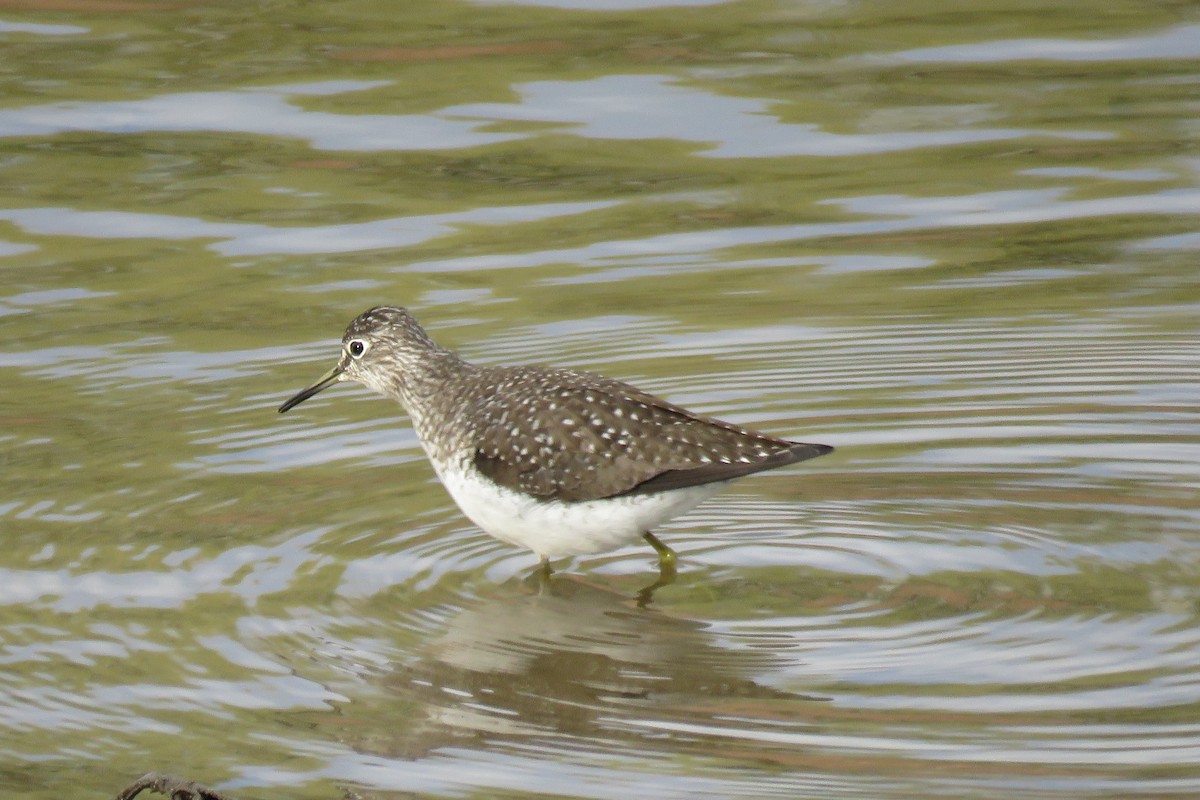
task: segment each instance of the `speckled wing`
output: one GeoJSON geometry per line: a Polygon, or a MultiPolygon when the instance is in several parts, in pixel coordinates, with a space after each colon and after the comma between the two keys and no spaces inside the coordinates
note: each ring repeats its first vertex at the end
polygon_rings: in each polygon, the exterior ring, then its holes
{"type": "Polygon", "coordinates": [[[587,373],[529,367],[494,370],[492,385],[485,387],[472,405],[473,435],[478,444],[473,461],[479,471],[497,484],[547,500],[584,501],[638,493],[650,493],[727,480],[819,456],[833,449],[827,446],[783,441],[715,419],[698,416],[624,383],[587,373]]]}

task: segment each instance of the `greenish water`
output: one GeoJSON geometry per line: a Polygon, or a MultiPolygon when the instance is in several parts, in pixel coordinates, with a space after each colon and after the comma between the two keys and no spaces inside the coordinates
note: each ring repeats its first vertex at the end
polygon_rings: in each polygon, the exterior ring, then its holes
{"type": "Polygon", "coordinates": [[[244,797],[912,798],[1162,798],[1200,795],[1200,145],[1200,8],[1188,3],[888,4],[481,2],[188,4],[90,0],[0,5],[0,795],[38,798],[105,797],[152,768],[184,775],[244,797]],[[588,368],[631,380],[676,402],[792,438],[837,445],[835,455],[748,480],[658,532],[682,555],[681,578],[640,609],[632,598],[655,574],[645,546],[564,563],[547,592],[528,580],[536,559],[483,535],[461,516],[434,478],[400,410],[358,388],[338,387],[281,418],[275,406],[329,367],[346,322],[380,302],[408,304],[441,341],[484,363],[545,362],[588,368]]]}

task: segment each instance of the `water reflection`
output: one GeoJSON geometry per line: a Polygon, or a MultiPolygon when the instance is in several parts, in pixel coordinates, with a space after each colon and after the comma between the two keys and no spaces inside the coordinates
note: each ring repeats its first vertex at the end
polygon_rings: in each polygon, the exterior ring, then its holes
{"type": "MultiPolygon", "coordinates": [[[[1071,199],[1067,188],[1004,191],[946,197],[920,197],[893,195],[872,195],[824,200],[823,204],[840,206],[849,214],[866,220],[786,225],[718,228],[703,231],[665,234],[638,239],[607,240],[576,247],[507,254],[420,261],[405,268],[433,272],[570,264],[593,269],[565,280],[578,283],[607,282],[622,278],[691,271],[711,263],[732,248],[840,237],[865,237],[928,230],[1031,224],[1053,220],[1082,220],[1122,215],[1200,215],[1200,190],[1191,188],[1173,189],[1087,200],[1071,199]],[[627,261],[637,261],[635,272],[613,272],[627,261]]],[[[725,268],[799,267],[824,263],[827,271],[837,272],[837,258],[792,257],[771,260],[749,259],[722,263],[725,268]]],[[[922,262],[888,260],[869,262],[889,268],[919,266],[922,262]]]]}
{"type": "Polygon", "coordinates": [[[1027,60],[1076,62],[1081,61],[1116,61],[1162,59],[1194,59],[1200,56],[1200,25],[1180,25],[1157,33],[1133,36],[1092,39],[1059,39],[1041,38],[994,40],[979,43],[915,49],[892,54],[888,58],[912,62],[972,63],[989,63],[1027,60]]]}
{"type": "Polygon", "coordinates": [[[385,740],[387,755],[418,756],[468,733],[494,737],[518,737],[555,734],[571,737],[606,737],[611,717],[662,712],[664,702],[674,704],[682,698],[704,698],[703,703],[823,700],[758,684],[752,676],[780,663],[779,655],[763,649],[731,649],[720,645],[702,623],[639,607],[633,600],[578,576],[557,573],[547,580],[531,577],[523,588],[507,584],[495,596],[478,601],[449,618],[442,632],[420,647],[416,659],[395,667],[378,680],[394,701],[345,708],[367,747],[378,748],[385,740]],[[421,708],[426,724],[395,732],[391,709],[421,708]]]}
{"type": "Polygon", "coordinates": [[[138,100],[92,103],[78,102],[0,110],[0,137],[43,136],[86,130],[125,134],[149,131],[233,131],[266,136],[303,138],[317,149],[360,151],[398,149],[415,150],[479,146],[512,140],[517,134],[485,133],[481,122],[427,115],[349,115],[309,110],[293,103],[289,98],[323,96],[373,89],[390,83],[386,81],[326,81],[322,82],[225,91],[170,94],[138,100]]]}
{"type": "Polygon", "coordinates": [[[1106,139],[1110,134],[1094,130],[1024,129],[955,127],[943,130],[866,133],[831,133],[816,125],[786,123],[770,112],[775,99],[719,95],[663,75],[610,75],[586,81],[540,81],[514,87],[522,99],[516,103],[481,103],[450,106],[430,114],[338,114],[304,109],[288,100],[296,96],[323,96],[379,88],[388,82],[341,81],[241,89],[237,91],[171,94],[139,100],[98,103],[67,103],[0,110],[0,137],[41,136],[85,130],[121,133],[156,131],[236,131],[249,134],[304,138],[314,149],[367,151],[471,148],[523,138],[536,134],[482,132],[496,121],[520,121],[553,124],[566,133],[596,139],[664,139],[705,145],[699,154],[721,158],[764,158],[780,156],[848,156],[1024,138],[1034,135],[1075,140],[1106,139]]]}
{"type": "Polygon", "coordinates": [[[211,249],[227,256],[248,256],[273,254],[334,253],[411,246],[450,234],[459,226],[470,224],[503,226],[601,210],[615,204],[608,201],[540,204],[533,206],[487,207],[435,215],[414,215],[356,223],[322,226],[280,227],[258,224],[208,221],[204,219],[146,213],[111,211],[97,212],[63,208],[0,209],[0,220],[7,220],[30,234],[50,236],[59,235],[107,239],[134,239],[153,238],[162,240],[215,239],[211,249]]]}
{"type": "MultiPolygon", "coordinates": [[[[516,87],[522,97],[520,104],[474,104],[445,108],[441,113],[450,118],[517,120],[561,124],[569,133],[597,139],[661,139],[705,145],[698,154],[717,158],[761,158],[777,156],[846,156],[1019,138],[1034,135],[1035,131],[1018,129],[962,128],[918,132],[854,133],[831,133],[814,124],[787,123],[771,112],[773,99],[725,96],[682,84],[673,77],[653,75],[611,75],[583,82],[546,81],[516,87]]],[[[1054,130],[1035,133],[1071,139],[1107,138],[1107,133],[1054,130]]]]}
{"type": "MultiPolygon", "coordinates": [[[[153,546],[140,556],[155,555],[143,569],[105,570],[75,563],[57,570],[46,566],[30,570],[0,569],[0,606],[20,606],[35,602],[48,610],[68,614],[114,608],[179,609],[211,592],[221,591],[249,602],[291,586],[299,572],[315,568],[322,560],[312,549],[331,529],[320,526],[266,545],[250,544],[229,548],[208,559],[198,549],[156,553],[153,546]]],[[[101,513],[62,514],[51,502],[24,509],[14,517],[58,523],[94,522],[101,513]]]]}
{"type": "Polygon", "coordinates": [[[84,34],[89,32],[88,28],[72,25],[64,25],[40,23],[16,22],[9,20],[0,20],[0,34],[11,33],[17,33],[47,36],[64,36],[84,34]]]}

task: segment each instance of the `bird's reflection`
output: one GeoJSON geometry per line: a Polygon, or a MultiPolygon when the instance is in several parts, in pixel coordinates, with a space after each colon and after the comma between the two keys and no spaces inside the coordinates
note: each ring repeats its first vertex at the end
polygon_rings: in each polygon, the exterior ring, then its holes
{"type": "Polygon", "coordinates": [[[377,729],[357,743],[371,752],[412,757],[461,737],[523,737],[550,733],[574,736],[613,735],[613,719],[631,712],[679,719],[717,709],[732,697],[743,703],[818,700],[760,685],[749,676],[768,671],[780,656],[760,649],[722,647],[707,623],[672,616],[640,605],[638,600],[592,585],[578,575],[535,575],[495,588],[498,596],[481,600],[451,618],[441,635],[431,640],[412,662],[394,666],[380,678],[383,689],[398,702],[346,707],[360,734],[377,725],[360,717],[382,715],[377,729]],[[403,711],[404,725],[397,724],[396,713],[403,711]]]}

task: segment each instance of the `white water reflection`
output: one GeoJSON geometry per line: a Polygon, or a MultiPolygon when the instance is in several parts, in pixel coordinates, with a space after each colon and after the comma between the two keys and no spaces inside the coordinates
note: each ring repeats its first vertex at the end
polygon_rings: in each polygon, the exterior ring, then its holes
{"type": "Polygon", "coordinates": [[[659,75],[609,75],[587,81],[540,81],[515,87],[522,100],[518,103],[484,103],[445,108],[440,114],[453,118],[524,121],[563,125],[562,132],[597,139],[631,140],[660,139],[698,143],[707,147],[699,155],[727,158],[763,158],[781,156],[845,156],[1021,138],[1033,135],[1072,139],[1105,139],[1111,134],[1097,131],[1043,131],[1028,129],[989,128],[971,129],[962,126],[943,130],[870,133],[834,133],[822,130],[818,125],[782,122],[771,110],[777,101],[771,98],[751,98],[720,95],[692,86],[683,85],[674,77],[659,75]]]}
{"type": "Polygon", "coordinates": [[[203,595],[216,592],[237,594],[243,601],[253,602],[262,596],[283,590],[294,583],[298,574],[317,569],[325,559],[312,549],[332,528],[317,526],[270,545],[247,545],[230,548],[208,559],[197,552],[166,554],[161,568],[139,570],[109,571],[83,568],[39,569],[0,568],[0,606],[29,604],[35,601],[58,612],[74,613],[99,607],[177,609],[203,595]]]}
{"type": "Polygon", "coordinates": [[[484,207],[443,214],[394,217],[367,222],[305,227],[277,227],[261,224],[216,222],[199,218],[124,211],[82,211],[70,208],[50,207],[0,210],[0,220],[7,220],[30,234],[54,236],[74,236],[103,239],[160,239],[164,240],[215,239],[210,249],[228,256],[333,253],[411,246],[454,233],[461,225],[504,225],[591,212],[616,205],[615,200],[516,206],[484,207]]]}
{"type": "Polygon", "coordinates": [[[212,452],[180,466],[183,470],[201,469],[230,474],[258,473],[276,471],[285,472],[309,465],[323,464],[340,460],[360,469],[373,468],[393,468],[398,464],[417,459],[419,445],[411,428],[388,415],[369,422],[285,425],[267,435],[257,429],[197,439],[196,444],[212,452]]]}
{"type": "Polygon", "coordinates": [[[0,367],[22,369],[34,376],[55,379],[70,379],[78,382],[77,393],[82,396],[102,394],[117,387],[138,384],[144,386],[167,383],[220,384],[233,379],[249,377],[260,373],[264,366],[301,359],[295,348],[275,347],[223,352],[201,352],[173,349],[169,340],[161,337],[144,337],[125,343],[106,346],[68,346],[0,352],[0,367]]]}
{"type": "MultiPolygon", "coordinates": [[[[1137,214],[1161,215],[1200,214],[1200,189],[1172,189],[1153,193],[1084,200],[1067,199],[1067,188],[1004,191],[942,197],[916,197],[894,194],[829,199],[821,203],[840,206],[851,214],[871,217],[863,221],[767,226],[747,226],[668,234],[632,240],[612,240],[575,247],[534,252],[417,262],[403,268],[434,272],[524,267],[560,264],[607,266],[634,260],[644,269],[658,268],[663,259],[684,269],[695,267],[695,260],[681,261],[683,255],[713,254],[727,248],[830,237],[872,235],[930,229],[1007,225],[1137,214]]],[[[559,279],[571,281],[608,279],[605,273],[559,279]]],[[[802,260],[780,259],[780,266],[798,266],[802,260]]]]}
{"type": "Polygon", "coordinates": [[[1161,250],[1193,250],[1200,249],[1200,232],[1148,238],[1132,244],[1130,249],[1161,250]]]}
{"type": "Polygon", "coordinates": [[[859,707],[932,708],[964,712],[1043,711],[1184,704],[1195,695],[1198,680],[1191,670],[1200,636],[1187,625],[1187,616],[1152,612],[1131,616],[1074,614],[1059,616],[1030,614],[1008,617],[981,612],[892,625],[886,628],[865,626],[856,615],[854,627],[837,615],[818,621],[773,618],[760,628],[754,621],[730,626],[727,636],[775,639],[782,632],[795,631],[787,647],[793,658],[780,669],[784,682],[805,685],[835,679],[846,685],[907,687],[886,697],[869,692],[843,695],[838,702],[859,707]],[[945,680],[945,664],[955,664],[955,676],[965,690],[953,696],[928,696],[919,689],[945,680]],[[1004,686],[1058,686],[1058,691],[1027,695],[1002,692],[1004,686]],[[1139,685],[1125,685],[1124,676],[1141,672],[1147,679],[1139,685]],[[1115,694],[1102,704],[1087,698],[1092,691],[1115,694]]]}
{"type": "Polygon", "coordinates": [[[0,34],[12,33],[48,36],[60,36],[77,35],[89,32],[88,28],[72,25],[63,25],[39,23],[17,22],[6,20],[0,20],[0,34]]]}
{"type": "Polygon", "coordinates": [[[338,94],[388,86],[388,81],[337,81],[212,92],[193,92],[116,102],[67,102],[0,110],[0,137],[41,136],[77,131],[98,131],[121,134],[155,131],[221,131],[304,139],[315,149],[375,151],[443,150],[475,147],[526,138],[539,134],[482,132],[498,120],[558,125],[561,132],[589,138],[623,140],[664,139],[704,145],[701,155],[726,158],[765,158],[779,156],[845,156],[1041,136],[1080,140],[1108,139],[1112,135],[1104,131],[953,127],[941,130],[868,133],[832,133],[817,125],[782,122],[772,111],[776,98],[733,97],[682,84],[675,77],[660,75],[609,75],[583,81],[537,81],[513,87],[522,99],[515,103],[482,103],[451,106],[430,114],[341,114],[303,109],[291,101],[293,96],[338,94]]]}
{"type": "MultiPolygon", "coordinates": [[[[663,235],[641,239],[598,242],[575,248],[420,262],[402,268],[436,272],[537,266],[564,263],[599,266],[631,258],[652,269],[663,259],[683,270],[695,265],[689,254],[704,254],[739,245],[942,228],[1004,225],[1133,214],[1171,215],[1200,213],[1200,189],[1170,189],[1153,193],[1084,200],[1066,199],[1068,188],[1049,188],[926,198],[898,195],[878,195],[826,200],[824,204],[839,205],[852,214],[874,217],[864,221],[737,227],[663,235]]],[[[464,224],[504,225],[586,213],[619,205],[619,200],[479,208],[443,214],[388,218],[369,222],[307,227],[278,227],[260,224],[216,222],[197,218],[124,211],[84,211],[68,208],[1,209],[0,218],[31,234],[76,236],[103,239],[215,239],[212,250],[230,256],[331,253],[414,246],[453,233],[464,224]]],[[[911,259],[866,267],[890,269],[920,267],[928,261],[911,259]]],[[[844,260],[822,262],[823,270],[846,271],[844,260]]],[[[783,259],[780,266],[799,266],[800,261],[783,259]]],[[[588,280],[608,279],[594,274],[588,280]]]]}
{"type": "Polygon", "coordinates": [[[1194,59],[1200,57],[1200,25],[1181,25],[1158,33],[1122,38],[1096,39],[1028,39],[994,40],[977,43],[915,49],[892,54],[887,57],[908,62],[985,63],[1005,62],[1035,59],[1049,61],[1113,61],[1163,59],[1194,59]]]}
{"type": "Polygon", "coordinates": [[[19,255],[28,253],[37,249],[37,248],[31,245],[14,243],[0,240],[0,258],[5,257],[19,255]]]}
{"type": "Polygon", "coordinates": [[[314,148],[328,150],[417,150],[466,148],[513,140],[521,135],[480,132],[481,123],[423,114],[342,114],[304,109],[290,101],[294,96],[324,96],[365,90],[388,85],[391,81],[352,81],[346,80],[222,91],[169,94],[137,100],[106,102],[65,102],[0,110],[0,137],[49,135],[77,131],[97,131],[122,134],[156,131],[233,131],[264,136],[306,139],[314,148]]]}

